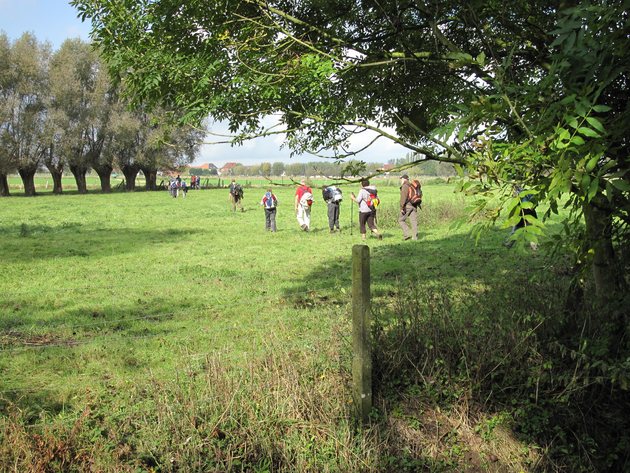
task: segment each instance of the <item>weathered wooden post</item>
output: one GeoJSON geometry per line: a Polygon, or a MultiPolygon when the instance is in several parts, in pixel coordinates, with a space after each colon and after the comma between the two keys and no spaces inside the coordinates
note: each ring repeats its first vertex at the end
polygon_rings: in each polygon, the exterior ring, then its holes
{"type": "Polygon", "coordinates": [[[359,414],[363,422],[367,422],[372,408],[372,361],[370,315],[370,274],[369,247],[365,245],[354,245],[352,249],[352,273],[353,285],[352,292],[353,314],[353,359],[352,363],[353,385],[353,398],[359,414]]]}

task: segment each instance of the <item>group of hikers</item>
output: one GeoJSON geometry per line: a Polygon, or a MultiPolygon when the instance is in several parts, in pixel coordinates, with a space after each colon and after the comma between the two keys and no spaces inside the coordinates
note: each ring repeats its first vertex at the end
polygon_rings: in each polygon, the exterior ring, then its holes
{"type": "MultiPolygon", "coordinates": [[[[418,240],[418,209],[421,209],[423,196],[421,184],[417,179],[411,180],[406,173],[400,176],[400,193],[398,223],[402,230],[404,240],[418,240]]],[[[379,240],[384,237],[377,227],[377,212],[380,202],[376,186],[370,184],[369,179],[363,179],[357,195],[350,193],[351,200],[358,205],[359,228],[362,240],[366,240],[368,231],[379,240]]],[[[294,197],[294,209],[297,221],[301,229],[307,233],[311,229],[311,208],[314,201],[313,191],[303,178],[297,188],[294,197]]],[[[342,189],[334,185],[322,186],[322,198],[327,203],[329,233],[342,231],[339,221],[341,203],[343,199],[342,189]]],[[[276,216],[278,200],[272,189],[268,188],[259,203],[265,210],[265,231],[276,232],[276,216]]],[[[228,188],[232,211],[245,211],[242,202],[244,193],[241,185],[233,178],[228,188]]],[[[510,249],[514,243],[513,235],[520,228],[526,225],[526,216],[531,215],[536,219],[536,212],[532,205],[524,207],[522,218],[513,228],[505,244],[510,249]]],[[[186,182],[178,176],[171,180],[169,188],[173,197],[186,196],[187,188],[186,182]]],[[[515,186],[515,195],[521,195],[521,202],[531,202],[532,195],[522,191],[521,187],[515,186]]],[[[537,249],[537,245],[533,244],[532,249],[537,249]]]]}
{"type": "Polygon", "coordinates": [[[176,175],[178,177],[170,179],[168,189],[170,194],[173,198],[177,198],[180,194],[184,199],[187,194],[188,188],[187,184],[185,180],[181,179],[180,175],[176,175]]]}
{"type": "MultiPolygon", "coordinates": [[[[410,181],[408,174],[403,174],[400,178],[400,198],[399,205],[400,213],[398,222],[403,232],[403,240],[418,240],[418,217],[417,212],[422,203],[422,191],[420,182],[416,180],[410,181]]],[[[380,203],[376,186],[370,184],[369,180],[365,179],[361,181],[361,188],[357,195],[351,192],[350,197],[352,201],[358,205],[360,235],[362,239],[366,241],[368,228],[373,236],[379,239],[384,238],[377,228],[377,210],[380,203]]],[[[294,208],[297,221],[303,231],[308,232],[311,226],[311,209],[314,199],[312,188],[308,186],[305,180],[301,180],[294,197],[294,208]]],[[[328,224],[330,233],[341,232],[339,220],[341,203],[343,199],[342,191],[339,187],[332,185],[322,187],[322,198],[327,203],[328,213],[328,224]]],[[[278,199],[269,187],[259,203],[265,209],[265,229],[272,232],[276,232],[276,214],[278,199]]],[[[233,178],[229,188],[232,211],[236,212],[237,208],[244,212],[242,204],[243,194],[243,187],[233,178]]]]}
{"type": "Polygon", "coordinates": [[[191,175],[190,178],[191,183],[189,187],[184,179],[183,179],[178,175],[174,178],[170,178],[168,186],[168,190],[170,194],[174,199],[181,195],[184,199],[186,197],[188,189],[200,189],[200,176],[191,175]]]}

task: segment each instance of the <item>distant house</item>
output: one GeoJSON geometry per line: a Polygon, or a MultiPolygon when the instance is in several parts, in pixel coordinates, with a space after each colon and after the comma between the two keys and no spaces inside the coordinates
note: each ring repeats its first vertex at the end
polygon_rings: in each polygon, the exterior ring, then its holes
{"type": "Polygon", "coordinates": [[[222,167],[218,170],[218,174],[221,175],[232,175],[233,171],[234,168],[239,165],[238,163],[230,162],[228,162],[222,167]]]}
{"type": "Polygon", "coordinates": [[[217,166],[216,166],[212,163],[205,163],[197,165],[195,164],[194,164],[189,167],[194,168],[201,169],[214,170],[218,170],[217,166]]]}

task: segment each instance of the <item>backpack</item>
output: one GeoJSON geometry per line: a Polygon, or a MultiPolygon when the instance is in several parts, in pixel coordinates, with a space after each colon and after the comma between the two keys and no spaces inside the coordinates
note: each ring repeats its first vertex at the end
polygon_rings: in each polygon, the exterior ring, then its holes
{"type": "Polygon", "coordinates": [[[422,203],[422,199],[423,195],[420,182],[418,180],[410,181],[408,191],[408,202],[415,207],[420,207],[422,203]]]}
{"type": "Polygon", "coordinates": [[[373,211],[377,209],[380,203],[380,199],[377,197],[377,193],[376,189],[365,189],[369,192],[368,198],[366,201],[367,206],[373,211]]]}
{"type": "Polygon", "coordinates": [[[264,207],[268,209],[271,209],[276,207],[277,201],[276,197],[270,192],[266,192],[265,195],[263,199],[264,203],[264,207]]]}
{"type": "Polygon", "coordinates": [[[301,205],[305,207],[311,207],[311,206],[313,202],[313,196],[311,192],[307,191],[305,191],[302,196],[300,200],[301,205]]]}
{"type": "Polygon", "coordinates": [[[335,202],[340,202],[343,200],[342,191],[338,187],[334,187],[332,191],[332,201],[335,202]]]}
{"type": "Polygon", "coordinates": [[[323,200],[327,202],[332,200],[333,193],[331,187],[327,187],[322,190],[322,194],[323,200]]]}
{"type": "Polygon", "coordinates": [[[232,190],[232,194],[238,199],[242,198],[243,196],[243,190],[240,184],[235,184],[232,190]]]}

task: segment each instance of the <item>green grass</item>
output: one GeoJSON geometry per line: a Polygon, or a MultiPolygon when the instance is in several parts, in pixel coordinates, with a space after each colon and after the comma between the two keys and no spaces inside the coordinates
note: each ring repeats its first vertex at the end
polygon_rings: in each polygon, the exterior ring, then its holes
{"type": "MultiPolygon", "coordinates": [[[[349,198],[342,203],[342,234],[328,234],[325,204],[319,198],[313,206],[311,233],[300,232],[293,213],[293,188],[278,188],[277,234],[264,232],[264,213],[258,204],[265,189],[246,189],[243,212],[231,213],[226,189],[191,191],[186,199],[172,199],[166,192],[97,194],[2,199],[0,209],[0,436],[0,470],[27,469],[48,462],[53,470],[86,470],[135,471],[139,468],[162,471],[342,471],[455,471],[468,460],[458,449],[467,441],[448,439],[448,453],[431,454],[402,452],[387,415],[387,394],[378,402],[379,412],[371,429],[355,429],[349,390],[350,368],[351,246],[361,242],[356,223],[351,236],[349,198]]],[[[476,318],[478,298],[488,298],[504,308],[495,313],[519,329],[505,334],[504,341],[532,329],[553,307],[529,305],[523,311],[510,311],[510,284],[527,286],[529,291],[554,291],[565,283],[561,277],[549,286],[543,274],[550,269],[541,254],[500,246],[508,231],[490,231],[476,246],[466,233],[468,226],[453,231],[452,220],[465,215],[463,197],[453,194],[452,184],[425,184],[425,205],[420,214],[420,242],[403,242],[395,220],[398,191],[394,184],[381,187],[383,240],[367,240],[371,248],[373,305],[383,321],[402,313],[401,291],[411,283],[416,289],[416,302],[427,310],[440,306],[441,315],[468,314],[461,323],[484,324],[488,313],[476,318]]],[[[510,349],[499,342],[493,355],[471,379],[480,381],[510,349]]],[[[526,458],[512,452],[535,444],[515,442],[516,447],[499,459],[503,467],[526,464],[526,458]]],[[[422,391],[428,403],[444,404],[443,394],[422,391]]],[[[487,323],[479,333],[487,337],[497,328],[487,323]]],[[[483,356],[482,337],[470,355],[483,356]]],[[[480,411],[477,421],[486,426],[488,416],[480,411]]],[[[497,446],[488,439],[481,443],[490,449],[497,446]]],[[[381,373],[384,385],[393,382],[381,373]]]]}

